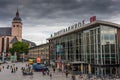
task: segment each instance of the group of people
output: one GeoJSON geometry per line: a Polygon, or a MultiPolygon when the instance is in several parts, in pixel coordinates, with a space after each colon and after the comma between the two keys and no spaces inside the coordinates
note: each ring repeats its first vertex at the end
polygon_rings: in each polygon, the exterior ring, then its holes
{"type": "MultiPolygon", "coordinates": [[[[11,72],[11,73],[15,73],[18,69],[17,65],[16,67],[15,64],[14,64],[10,66],[11,72]]],[[[9,65],[7,67],[9,70],[9,65]]]]}
{"type": "MultiPolygon", "coordinates": [[[[6,69],[10,69],[11,71],[11,73],[15,73],[18,69],[18,67],[14,64],[12,65],[8,65],[7,64],[6,69]]],[[[0,66],[0,73],[3,69],[4,71],[5,66],[0,66]]]]}
{"type": "MultiPolygon", "coordinates": [[[[16,73],[14,72],[18,71],[18,67],[14,64],[7,64],[9,65],[4,65],[0,66],[0,72],[5,69],[9,69],[11,72],[12,73],[16,73]]],[[[21,67],[21,70],[23,74],[24,76],[24,74],[31,75],[33,76],[33,72],[34,72],[31,65],[29,64],[25,64],[25,66],[21,67]]],[[[53,76],[56,72],[56,67],[55,66],[51,68],[53,69],[51,70],[49,70],[49,67],[47,70],[43,70],[40,72],[44,75],[42,76],[49,76],[51,80],[53,76]]],[[[66,78],[67,78],[69,73],[67,69],[65,72],[66,78]]],[[[75,77],[71,77],[73,78],[75,77]]],[[[76,79],[72,79],[74,80],[76,79]]]]}
{"type": "Polygon", "coordinates": [[[26,64],[25,67],[23,67],[21,68],[23,75],[33,75],[33,70],[31,66],[32,65],[26,64]]]}

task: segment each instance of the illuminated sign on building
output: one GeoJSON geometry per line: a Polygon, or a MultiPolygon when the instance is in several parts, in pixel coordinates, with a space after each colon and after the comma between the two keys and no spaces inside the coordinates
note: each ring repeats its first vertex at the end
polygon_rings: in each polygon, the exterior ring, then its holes
{"type": "Polygon", "coordinates": [[[96,20],[96,16],[92,16],[91,18],[90,16],[90,22],[94,22],[96,20]]]}

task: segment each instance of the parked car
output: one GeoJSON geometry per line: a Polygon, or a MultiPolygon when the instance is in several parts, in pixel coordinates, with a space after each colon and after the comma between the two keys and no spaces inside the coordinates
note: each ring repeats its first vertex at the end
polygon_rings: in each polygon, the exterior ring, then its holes
{"type": "Polygon", "coordinates": [[[29,59],[28,63],[32,65],[34,62],[32,59],[29,59]]]}
{"type": "Polygon", "coordinates": [[[32,66],[34,71],[40,71],[44,70],[45,71],[49,69],[42,63],[34,63],[33,66],[32,66]]]}

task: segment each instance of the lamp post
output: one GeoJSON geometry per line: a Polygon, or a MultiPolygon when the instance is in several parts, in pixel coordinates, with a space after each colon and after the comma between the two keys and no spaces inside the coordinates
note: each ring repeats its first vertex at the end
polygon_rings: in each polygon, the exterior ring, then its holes
{"type": "Polygon", "coordinates": [[[4,50],[2,53],[2,60],[4,63],[4,50]]]}
{"type": "Polygon", "coordinates": [[[24,52],[23,54],[23,63],[24,61],[24,52]]]}
{"type": "Polygon", "coordinates": [[[45,48],[44,52],[45,50],[45,64],[47,64],[48,65],[47,61],[48,63],[47,54],[47,48],[45,48]]]}
{"type": "Polygon", "coordinates": [[[18,61],[17,60],[17,56],[15,51],[14,56],[14,62],[18,61]]]}
{"type": "Polygon", "coordinates": [[[4,40],[5,36],[3,36],[2,41],[2,60],[4,63],[4,43],[5,41],[4,40]]]}

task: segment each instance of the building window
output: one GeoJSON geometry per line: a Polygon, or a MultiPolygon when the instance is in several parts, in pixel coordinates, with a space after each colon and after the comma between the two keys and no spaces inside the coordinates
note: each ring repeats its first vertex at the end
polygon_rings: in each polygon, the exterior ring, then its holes
{"type": "Polygon", "coordinates": [[[116,29],[111,27],[105,26],[100,27],[102,28],[101,34],[102,38],[101,36],[102,40],[101,39],[102,44],[102,54],[103,52],[105,59],[104,57],[104,62],[102,63],[107,64],[116,64],[117,62],[118,61],[114,59],[118,59],[117,58],[116,54],[118,53],[116,46],[118,46],[116,44],[118,43],[116,42],[117,38],[115,37],[116,31],[116,29]]]}
{"type": "Polygon", "coordinates": [[[7,38],[6,45],[6,52],[9,52],[9,38],[7,38]]]}
{"type": "Polygon", "coordinates": [[[4,38],[2,38],[2,53],[4,50],[4,38]]]}
{"type": "Polygon", "coordinates": [[[12,26],[15,27],[15,25],[12,26]]]}

